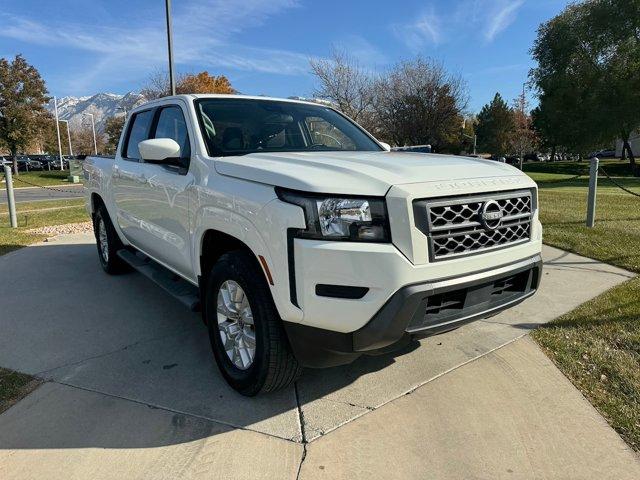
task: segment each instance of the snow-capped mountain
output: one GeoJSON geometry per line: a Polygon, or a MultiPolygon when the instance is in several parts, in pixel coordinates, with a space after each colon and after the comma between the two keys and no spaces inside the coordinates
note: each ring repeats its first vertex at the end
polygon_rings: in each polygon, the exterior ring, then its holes
{"type": "MultiPolygon", "coordinates": [[[[124,108],[127,112],[146,101],[145,97],[140,93],[130,92],[124,95],[120,95],[111,93],[99,93],[91,96],[77,97],[63,97],[58,99],[58,113],[60,120],[69,120],[72,130],[76,129],[83,125],[90,125],[91,120],[89,116],[83,116],[82,113],[89,113],[94,115],[97,131],[102,131],[106,120],[110,117],[124,114],[124,108]]],[[[53,115],[54,111],[54,103],[52,99],[46,107],[53,115]]]]}

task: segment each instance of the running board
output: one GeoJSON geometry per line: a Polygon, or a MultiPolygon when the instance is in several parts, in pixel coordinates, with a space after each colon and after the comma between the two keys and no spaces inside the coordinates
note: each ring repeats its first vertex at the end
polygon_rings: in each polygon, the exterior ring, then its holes
{"type": "Polygon", "coordinates": [[[200,308],[200,300],[198,288],[178,275],[170,271],[166,268],[140,252],[135,252],[125,249],[121,249],[116,253],[119,257],[134,269],[148,278],[174,297],[192,311],[198,311],[200,308]]]}

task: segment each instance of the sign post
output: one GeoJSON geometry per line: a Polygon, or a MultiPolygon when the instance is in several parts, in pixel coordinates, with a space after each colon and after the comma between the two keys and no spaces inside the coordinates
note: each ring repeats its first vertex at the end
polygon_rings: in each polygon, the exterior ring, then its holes
{"type": "Polygon", "coordinates": [[[597,157],[591,158],[589,186],[588,197],[587,214],[586,227],[593,228],[595,224],[596,203],[597,183],[597,177],[599,165],[599,160],[597,157]]]}
{"type": "Polygon", "coordinates": [[[13,186],[12,173],[10,166],[7,164],[3,164],[6,183],[7,198],[10,220],[10,224],[12,228],[17,228],[17,219],[15,207],[15,203],[13,186]]]}

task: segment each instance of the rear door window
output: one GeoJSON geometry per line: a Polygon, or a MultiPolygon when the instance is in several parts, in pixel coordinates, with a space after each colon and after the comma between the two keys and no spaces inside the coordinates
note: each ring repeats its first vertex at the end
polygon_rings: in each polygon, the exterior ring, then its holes
{"type": "Polygon", "coordinates": [[[140,160],[141,157],[139,152],[138,145],[140,142],[148,139],[150,128],[153,118],[154,110],[148,110],[134,114],[131,120],[131,126],[129,130],[127,141],[124,149],[125,153],[124,157],[131,160],[140,160]]]}

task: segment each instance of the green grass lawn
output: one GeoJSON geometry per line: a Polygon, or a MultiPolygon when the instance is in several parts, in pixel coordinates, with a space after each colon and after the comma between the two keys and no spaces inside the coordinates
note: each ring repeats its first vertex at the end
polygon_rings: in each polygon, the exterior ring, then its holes
{"type": "MultiPolygon", "coordinates": [[[[636,452],[640,450],[640,279],[636,278],[613,289],[533,332],[532,336],[569,379],[573,382],[636,452]]],[[[579,172],[574,165],[563,164],[554,173],[551,168],[555,164],[543,164],[543,168],[528,168],[530,175],[539,182],[540,217],[544,227],[544,242],[548,244],[640,273],[640,199],[622,191],[603,178],[599,179],[595,228],[591,229],[585,226],[588,179],[555,182],[579,172]]],[[[627,188],[640,193],[640,179],[627,177],[619,179],[627,188]]]]}
{"type": "Polygon", "coordinates": [[[19,373],[9,370],[0,368],[0,414],[28,394],[40,385],[41,381],[34,378],[28,375],[19,373]]]}
{"type": "Polygon", "coordinates": [[[2,255],[45,238],[45,236],[31,233],[27,231],[38,227],[88,221],[89,217],[84,207],[82,200],[72,200],[68,201],[53,201],[18,204],[18,229],[10,228],[9,216],[6,212],[6,207],[0,211],[0,255],[2,255]],[[61,209],[51,210],[54,206],[71,207],[61,209]]]}
{"type": "MultiPolygon", "coordinates": [[[[14,188],[27,187],[34,185],[40,186],[53,185],[60,185],[69,184],[67,178],[69,174],[68,170],[61,171],[57,170],[48,171],[38,171],[22,172],[18,175],[13,174],[14,188]]],[[[4,172],[0,176],[0,188],[5,188],[5,183],[4,172]]],[[[0,172],[2,169],[0,166],[0,172]]]]}

